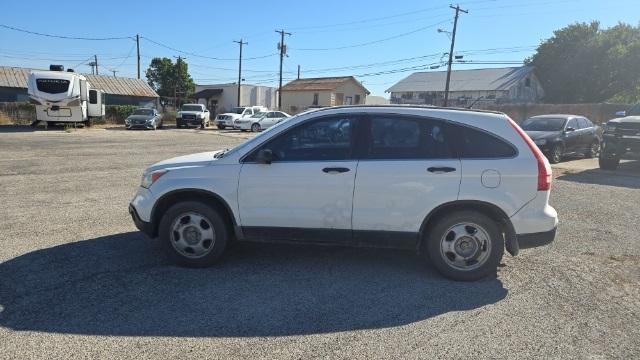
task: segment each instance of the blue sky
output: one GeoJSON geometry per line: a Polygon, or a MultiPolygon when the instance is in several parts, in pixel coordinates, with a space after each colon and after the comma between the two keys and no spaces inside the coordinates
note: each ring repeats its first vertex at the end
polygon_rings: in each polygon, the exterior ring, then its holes
{"type": "MultiPolygon", "coordinates": [[[[441,55],[449,50],[449,37],[436,29],[452,30],[453,10],[449,9],[449,1],[434,0],[372,1],[222,1],[69,1],[59,2],[25,0],[4,2],[0,18],[1,24],[37,32],[74,37],[131,37],[141,34],[142,77],[152,57],[187,57],[192,77],[200,84],[237,81],[238,45],[232,41],[242,39],[250,43],[244,47],[243,77],[247,83],[276,86],[279,61],[276,46],[280,38],[274,29],[285,29],[293,34],[285,39],[289,49],[284,68],[286,80],[296,77],[297,65],[301,65],[302,77],[356,75],[373,94],[387,96],[386,89],[412,72],[440,63],[441,55]],[[160,43],[175,50],[152,43],[160,43]]],[[[606,27],[620,22],[640,24],[640,0],[467,0],[459,4],[470,12],[460,17],[455,51],[474,63],[456,65],[455,70],[508,65],[481,63],[520,61],[534,52],[535,46],[557,29],[573,22],[598,20],[606,27]]],[[[117,76],[136,77],[135,42],[130,39],[95,41],[50,38],[0,28],[0,65],[45,68],[51,63],[59,63],[89,73],[88,59],[97,53],[101,74],[112,74],[109,70],[117,70],[117,76]]]]}

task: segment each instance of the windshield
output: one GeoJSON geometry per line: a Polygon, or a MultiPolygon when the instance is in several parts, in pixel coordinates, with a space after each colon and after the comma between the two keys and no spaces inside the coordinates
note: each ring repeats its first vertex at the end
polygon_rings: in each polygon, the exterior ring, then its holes
{"type": "Polygon", "coordinates": [[[237,107],[233,108],[229,111],[230,113],[241,114],[244,112],[245,108],[243,107],[237,107]]]}
{"type": "Polygon", "coordinates": [[[529,118],[522,124],[522,128],[527,131],[559,131],[563,129],[566,119],[564,118],[529,118]]]}
{"type": "Polygon", "coordinates": [[[153,110],[151,109],[136,109],[133,113],[132,115],[145,115],[149,116],[153,115],[153,110]]]}
{"type": "Polygon", "coordinates": [[[202,107],[198,105],[183,105],[181,109],[181,111],[202,111],[202,107]]]}
{"type": "Polygon", "coordinates": [[[260,118],[265,116],[267,114],[264,112],[261,112],[257,113],[250,117],[255,118],[260,118]]]}
{"type": "Polygon", "coordinates": [[[640,103],[632,107],[627,114],[627,116],[640,116],[640,103]]]}

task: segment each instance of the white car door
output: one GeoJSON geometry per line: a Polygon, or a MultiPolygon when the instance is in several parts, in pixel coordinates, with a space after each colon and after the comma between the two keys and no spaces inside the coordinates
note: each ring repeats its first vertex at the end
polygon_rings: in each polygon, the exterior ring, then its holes
{"type": "Polygon", "coordinates": [[[339,115],[313,119],[284,132],[253,151],[244,158],[241,170],[238,191],[238,199],[240,219],[244,234],[249,238],[266,239],[292,239],[334,242],[347,241],[351,239],[351,221],[353,192],[357,166],[353,153],[355,117],[350,115],[340,116],[339,115]],[[273,161],[269,164],[259,162],[258,153],[262,150],[270,150],[273,155],[273,161]]]}
{"type": "Polygon", "coordinates": [[[448,140],[443,122],[426,118],[389,114],[371,115],[364,128],[365,137],[364,144],[365,152],[359,162],[354,195],[353,212],[353,231],[354,241],[368,241],[383,246],[389,245],[398,246],[415,247],[423,220],[437,205],[457,200],[461,176],[461,168],[460,161],[448,140]]]}
{"type": "Polygon", "coordinates": [[[272,126],[276,123],[277,118],[275,117],[276,113],[274,112],[267,112],[265,116],[261,121],[261,127],[264,129],[268,128],[272,126]]]}

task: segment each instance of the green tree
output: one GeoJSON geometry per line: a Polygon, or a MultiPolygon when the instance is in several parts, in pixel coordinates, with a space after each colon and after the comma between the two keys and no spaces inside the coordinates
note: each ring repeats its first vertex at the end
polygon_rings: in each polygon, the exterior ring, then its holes
{"type": "Polygon", "coordinates": [[[186,97],[193,93],[195,89],[195,84],[188,72],[188,64],[182,58],[178,58],[174,64],[170,58],[162,57],[164,58],[153,58],[148,69],[146,71],[146,75],[149,85],[155,89],[160,96],[174,97],[172,96],[186,97]]]}
{"type": "Polygon", "coordinates": [[[553,103],[570,103],[601,102],[609,100],[624,99],[631,101],[640,97],[638,90],[640,86],[640,28],[621,23],[609,29],[602,29],[599,23],[595,21],[590,23],[576,23],[556,31],[553,36],[542,43],[538,48],[536,54],[526,61],[536,67],[536,72],[546,93],[546,101],[553,103]]]}

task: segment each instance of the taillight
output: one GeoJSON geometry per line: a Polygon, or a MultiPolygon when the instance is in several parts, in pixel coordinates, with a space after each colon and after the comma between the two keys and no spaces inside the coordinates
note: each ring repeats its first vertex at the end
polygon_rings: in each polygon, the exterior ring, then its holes
{"type": "Polygon", "coordinates": [[[546,191],[550,190],[551,183],[552,179],[552,173],[551,168],[547,160],[543,154],[538,147],[528,135],[524,132],[520,126],[507,116],[508,121],[511,125],[517,132],[527,144],[530,149],[536,158],[538,170],[538,178],[537,191],[546,191]]]}

